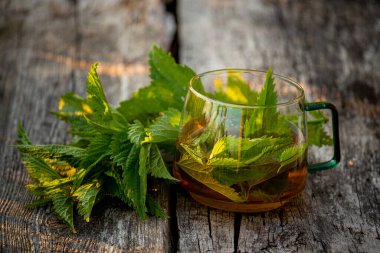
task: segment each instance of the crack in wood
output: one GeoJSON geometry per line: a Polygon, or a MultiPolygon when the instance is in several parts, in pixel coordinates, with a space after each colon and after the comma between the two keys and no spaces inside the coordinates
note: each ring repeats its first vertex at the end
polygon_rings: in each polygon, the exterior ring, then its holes
{"type": "MultiPolygon", "coordinates": [[[[169,203],[169,228],[170,252],[178,252],[179,248],[178,249],[179,239],[179,232],[177,212],[177,198],[178,186],[170,186],[169,191],[169,195],[168,199],[169,203]]],[[[178,38],[178,28],[177,5],[177,0],[168,0],[165,4],[165,9],[167,13],[173,15],[175,24],[175,28],[173,36],[169,46],[169,51],[174,59],[179,63],[179,48],[180,46],[178,38]]],[[[198,241],[198,246],[200,250],[199,240],[198,241]]],[[[170,169],[173,166],[169,166],[170,169]]]]}
{"type": "Polygon", "coordinates": [[[171,54],[176,61],[177,62],[179,62],[179,56],[180,46],[178,37],[179,31],[178,21],[177,4],[177,0],[168,0],[165,5],[166,9],[166,12],[171,14],[172,15],[173,15],[175,23],[175,29],[173,37],[171,42],[170,43],[169,50],[171,54]]]}
{"type": "Polygon", "coordinates": [[[177,252],[178,250],[179,234],[179,232],[176,207],[177,205],[177,187],[173,185],[172,184],[169,188],[169,194],[168,198],[169,204],[168,203],[169,211],[169,231],[170,249],[168,249],[172,252],[177,252]]]}
{"type": "Polygon", "coordinates": [[[240,229],[242,217],[242,214],[240,213],[235,213],[234,222],[234,251],[235,253],[238,252],[239,247],[238,242],[239,244],[240,229]]]}
{"type": "Polygon", "coordinates": [[[207,208],[207,217],[208,225],[209,233],[209,237],[211,238],[211,242],[213,246],[212,228],[211,223],[210,211],[210,208],[207,208]]]}

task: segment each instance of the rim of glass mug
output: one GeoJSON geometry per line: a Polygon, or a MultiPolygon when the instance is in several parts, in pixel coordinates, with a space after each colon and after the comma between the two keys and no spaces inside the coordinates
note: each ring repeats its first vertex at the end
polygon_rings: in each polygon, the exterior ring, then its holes
{"type": "Polygon", "coordinates": [[[190,83],[189,90],[196,95],[201,98],[209,102],[227,106],[231,107],[248,109],[259,108],[281,107],[286,106],[290,106],[299,103],[305,96],[304,90],[300,84],[296,81],[290,78],[274,73],[271,75],[275,78],[278,78],[286,82],[296,88],[299,93],[296,97],[291,100],[284,102],[278,103],[275,105],[248,105],[229,103],[214,99],[203,94],[197,90],[193,86],[196,80],[200,80],[204,76],[211,74],[230,73],[238,72],[239,73],[251,73],[253,72],[263,74],[265,77],[266,71],[257,69],[251,69],[229,68],[225,68],[223,69],[219,69],[205,72],[197,74],[191,78],[190,83]]]}
{"type": "Polygon", "coordinates": [[[230,72],[250,73],[254,72],[266,75],[266,71],[262,70],[254,69],[228,68],[224,68],[205,72],[195,75],[190,81],[189,91],[193,93],[197,96],[209,102],[231,107],[246,109],[280,107],[284,107],[293,105],[299,103],[302,99],[304,103],[303,107],[306,111],[323,110],[327,109],[331,111],[332,121],[333,147],[333,157],[329,160],[324,162],[313,164],[308,164],[308,172],[314,172],[332,168],[337,166],[341,159],[339,133],[339,119],[337,110],[333,104],[326,102],[316,102],[306,103],[304,100],[305,97],[304,90],[300,84],[290,78],[277,74],[273,73],[272,76],[278,78],[286,82],[294,87],[298,90],[299,94],[294,98],[286,102],[278,103],[275,105],[246,105],[230,103],[216,100],[205,95],[196,90],[193,86],[195,80],[199,80],[203,76],[210,74],[226,73],[230,72]]]}

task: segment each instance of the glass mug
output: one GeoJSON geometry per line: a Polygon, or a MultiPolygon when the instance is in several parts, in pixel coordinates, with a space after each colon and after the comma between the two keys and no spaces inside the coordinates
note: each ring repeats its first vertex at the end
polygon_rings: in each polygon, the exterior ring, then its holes
{"type": "Polygon", "coordinates": [[[306,103],[303,89],[297,82],[282,76],[273,74],[274,86],[273,91],[263,90],[267,72],[258,70],[232,69],[222,69],[197,75],[191,80],[189,90],[186,97],[180,125],[180,133],[177,140],[176,160],[174,165],[173,174],[196,201],[211,207],[234,212],[259,212],[279,208],[305,189],[308,173],[334,167],[340,162],[340,154],[337,111],[332,104],[324,102],[306,103]],[[330,161],[316,164],[307,164],[307,132],[306,111],[330,109],[332,117],[334,155],[330,161]]]}

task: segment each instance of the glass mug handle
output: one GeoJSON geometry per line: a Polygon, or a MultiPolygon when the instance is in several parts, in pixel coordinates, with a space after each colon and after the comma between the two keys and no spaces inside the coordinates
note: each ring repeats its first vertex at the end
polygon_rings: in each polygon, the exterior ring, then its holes
{"type": "Polygon", "coordinates": [[[333,147],[334,151],[332,159],[328,161],[320,163],[312,164],[308,165],[308,171],[311,172],[315,172],[317,171],[329,169],[335,167],[339,163],[341,158],[340,149],[339,133],[338,122],[338,113],[334,105],[330,103],[324,102],[317,102],[313,103],[306,103],[305,106],[305,110],[308,111],[319,110],[324,109],[328,109],[331,111],[332,115],[332,119],[333,141],[333,147]]]}

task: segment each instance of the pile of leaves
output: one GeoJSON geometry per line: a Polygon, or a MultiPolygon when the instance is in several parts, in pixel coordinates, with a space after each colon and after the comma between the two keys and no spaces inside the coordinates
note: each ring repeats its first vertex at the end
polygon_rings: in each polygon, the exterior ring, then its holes
{"type": "MultiPolygon", "coordinates": [[[[108,103],[96,71],[97,64],[93,65],[88,75],[87,86],[87,97],[83,98],[73,93],[64,94],[59,101],[59,110],[53,114],[58,118],[70,124],[71,143],[67,145],[46,145],[32,144],[24,129],[19,124],[17,147],[21,153],[21,157],[34,183],[27,185],[28,190],[39,198],[28,207],[51,205],[56,214],[75,232],[73,219],[75,206],[80,215],[88,222],[94,205],[107,196],[115,197],[132,207],[143,220],[148,214],[160,217],[167,217],[166,213],[160,206],[148,190],[150,179],[155,178],[171,183],[178,181],[168,172],[167,162],[172,160],[179,131],[179,125],[183,103],[190,79],[196,74],[190,68],[178,64],[166,51],[154,46],[149,55],[151,84],[135,92],[131,98],[120,103],[119,107],[115,108],[108,103]]],[[[331,140],[315,137],[328,135],[322,129],[326,119],[321,114],[313,119],[314,144],[321,145],[327,143],[331,140]]]]}

